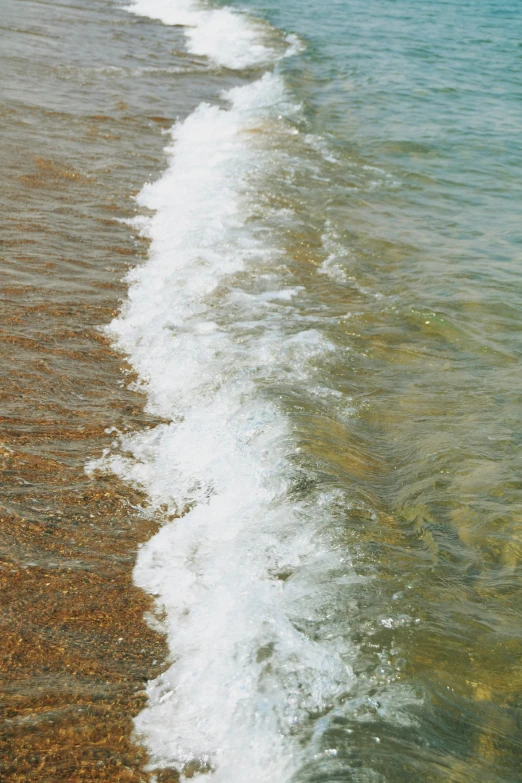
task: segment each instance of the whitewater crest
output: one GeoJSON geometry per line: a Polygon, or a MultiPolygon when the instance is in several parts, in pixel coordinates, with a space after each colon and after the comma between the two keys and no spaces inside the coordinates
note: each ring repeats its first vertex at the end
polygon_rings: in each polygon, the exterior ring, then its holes
{"type": "MultiPolygon", "coordinates": [[[[107,330],[116,345],[126,353],[148,397],[148,409],[168,422],[146,431],[121,436],[117,448],[87,468],[108,470],[147,491],[151,509],[167,508],[170,521],[140,550],[134,572],[135,583],[156,598],[157,620],[167,637],[170,653],[168,669],[147,686],[148,704],[135,721],[136,731],[150,753],[152,769],[175,767],[186,778],[198,770],[217,783],[274,783],[289,780],[302,764],[302,735],[318,733],[310,717],[329,713],[350,689],[353,681],[350,642],[330,629],[324,609],[325,598],[315,598],[319,584],[328,582],[330,603],[337,578],[345,586],[350,565],[345,550],[334,545],[330,532],[331,507],[348,503],[339,490],[304,492],[303,470],[298,469],[299,447],[286,413],[272,389],[283,384],[321,387],[316,361],[334,348],[320,330],[311,326],[298,304],[303,288],[292,283],[280,248],[258,217],[258,186],[278,178],[282,158],[286,167],[300,109],[289,97],[282,77],[268,71],[259,80],[224,93],[227,108],[203,104],[171,130],[167,169],[157,182],[144,185],[137,202],[152,212],[136,224],[151,241],[148,262],[130,272],[128,300],[107,330]]],[[[187,34],[191,49],[241,68],[248,49],[251,64],[268,56],[266,48],[248,44],[256,32],[250,20],[227,9],[210,10],[165,0],[135,0],[130,9],[172,24],[193,25],[187,34]],[[225,52],[215,31],[232,24],[238,35],[237,50],[225,52]]],[[[289,207],[280,208],[281,222],[288,219],[289,207]]]]}
{"type": "Polygon", "coordinates": [[[208,57],[219,66],[234,69],[269,66],[279,57],[286,56],[298,50],[301,45],[296,36],[283,37],[273,28],[262,22],[228,7],[211,8],[190,0],[133,0],[125,9],[135,14],[159,20],[167,25],[184,27],[188,50],[193,54],[208,57]]]}
{"type": "Polygon", "coordinates": [[[254,173],[260,168],[269,174],[274,155],[261,144],[258,131],[277,119],[280,135],[291,136],[293,128],[279,118],[295,110],[278,75],[266,74],[258,81],[226,93],[230,109],[202,105],[172,132],[169,168],[156,183],[146,185],[137,200],[155,213],[140,227],[152,240],[149,261],[130,273],[129,297],[119,317],[108,328],[113,340],[127,353],[148,394],[149,409],[172,422],[121,438],[121,453],[108,454],[91,467],[108,469],[146,490],[153,506],[167,506],[175,518],[140,550],[134,574],[135,582],[155,597],[173,659],[169,669],[148,686],[149,705],[136,719],[136,728],[150,751],[153,767],[212,769],[215,781],[278,781],[288,779],[299,766],[299,746],[293,737],[310,715],[327,711],[352,682],[348,651],[338,642],[319,643],[299,628],[299,616],[315,611],[306,599],[319,578],[332,573],[346,557],[331,549],[325,530],[332,497],[325,492],[303,502],[298,496],[293,458],[297,451],[285,413],[263,391],[263,385],[285,376],[292,367],[295,383],[313,381],[311,360],[332,348],[319,331],[305,327],[292,303],[300,292],[280,280],[281,253],[248,225],[248,195],[254,173]]]}

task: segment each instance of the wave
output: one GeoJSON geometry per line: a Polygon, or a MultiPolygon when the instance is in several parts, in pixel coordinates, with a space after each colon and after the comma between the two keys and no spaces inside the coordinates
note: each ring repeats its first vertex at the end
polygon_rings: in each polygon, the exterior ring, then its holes
{"type": "Polygon", "coordinates": [[[274,30],[247,15],[238,13],[229,7],[209,8],[189,0],[132,0],[131,4],[125,7],[132,13],[159,20],[167,25],[184,27],[188,50],[194,54],[208,57],[220,66],[235,69],[267,65],[273,62],[281,45],[274,40],[274,30]]]}
{"type": "MultiPolygon", "coordinates": [[[[115,344],[126,353],[148,398],[148,409],[166,422],[150,429],[120,437],[116,448],[88,467],[112,472],[147,491],[151,511],[160,510],[166,524],[140,549],[134,573],[135,583],[155,597],[156,622],[166,635],[170,652],[169,668],[147,686],[148,704],[135,721],[136,731],[149,751],[152,769],[173,767],[189,778],[198,770],[217,783],[273,783],[291,779],[307,760],[336,754],[320,743],[331,719],[344,710],[355,682],[352,665],[356,652],[345,627],[341,633],[337,617],[346,610],[347,593],[358,580],[345,547],[336,538],[336,522],[351,506],[344,489],[322,486],[303,463],[300,443],[280,392],[330,395],[319,363],[337,349],[307,310],[306,291],[292,276],[276,233],[263,218],[261,202],[283,231],[292,214],[290,205],[271,206],[267,183],[283,182],[293,164],[298,170],[311,163],[296,153],[300,112],[278,73],[266,72],[259,80],[223,93],[224,108],[204,103],[171,130],[167,169],[157,182],[146,184],[136,200],[152,213],[135,223],[151,241],[148,261],[130,272],[128,300],[107,330],[115,344]]],[[[267,48],[246,46],[254,32],[251,21],[226,9],[206,11],[164,0],[136,0],[130,9],[172,24],[191,24],[189,46],[227,65],[259,62],[267,48]],[[226,50],[211,29],[224,30],[238,32],[235,51],[226,50]]],[[[311,149],[309,136],[301,141],[311,149]]]]}
{"type": "Polygon", "coordinates": [[[312,381],[310,359],[332,348],[318,331],[303,327],[291,303],[297,291],[278,280],[279,253],[249,229],[245,203],[253,170],[271,165],[253,131],[292,109],[281,79],[268,73],[255,83],[228,91],[229,110],[203,104],[172,132],[169,168],[160,180],[144,187],[137,201],[155,212],[141,228],[152,240],[149,262],[131,272],[128,302],[108,330],[115,341],[129,356],[146,389],[151,410],[172,422],[121,439],[121,450],[132,455],[108,454],[95,467],[109,469],[146,490],[154,507],[167,505],[174,519],[140,550],[134,575],[136,583],[155,597],[175,663],[148,687],[149,704],[136,721],[137,731],[144,736],[155,767],[197,764],[213,770],[215,781],[267,781],[287,779],[298,766],[299,749],[293,735],[310,713],[323,713],[351,683],[353,674],[340,645],[315,640],[298,628],[301,602],[308,616],[313,609],[305,596],[315,589],[319,577],[334,570],[340,557],[320,538],[333,497],[323,492],[310,503],[293,499],[295,443],[283,411],[261,391],[263,384],[293,367],[295,382],[312,381]],[[243,272],[264,283],[255,296],[242,287],[243,272]]]}

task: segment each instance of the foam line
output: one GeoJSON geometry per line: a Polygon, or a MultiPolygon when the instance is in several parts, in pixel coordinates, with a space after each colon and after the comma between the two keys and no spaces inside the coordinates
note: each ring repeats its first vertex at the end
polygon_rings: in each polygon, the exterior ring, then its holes
{"type": "Polygon", "coordinates": [[[208,57],[219,65],[233,69],[241,69],[253,66],[262,66],[271,63],[277,56],[276,49],[266,41],[268,34],[268,27],[244,14],[237,13],[228,7],[210,8],[189,0],[134,0],[125,8],[133,13],[162,21],[165,25],[184,26],[188,49],[191,53],[208,57]]]}
{"type": "Polygon", "coordinates": [[[165,525],[140,551],[134,574],[135,582],[155,597],[171,654],[170,667],[148,686],[148,704],[136,721],[136,729],[150,752],[153,767],[210,768],[210,780],[225,783],[282,783],[301,766],[301,745],[295,738],[313,714],[327,712],[351,685],[350,650],[346,640],[313,638],[301,629],[301,620],[321,611],[313,599],[321,582],[328,579],[331,589],[341,562],[346,575],[346,555],[333,549],[326,531],[333,498],[326,493],[301,502],[293,495],[295,443],[284,411],[265,393],[267,383],[292,375],[294,384],[314,382],[313,359],[333,349],[322,333],[302,322],[297,304],[301,291],[280,279],[280,251],[250,226],[246,205],[258,170],[276,176],[274,156],[263,142],[263,130],[277,122],[281,134],[295,132],[278,117],[295,111],[278,76],[266,73],[258,82],[228,91],[229,110],[204,104],[172,131],[169,168],[157,182],[144,186],[138,201],[155,212],[141,227],[152,240],[149,260],[131,273],[128,302],[108,330],[115,342],[127,353],[148,395],[150,410],[172,422],[122,438],[120,452],[107,455],[93,467],[108,469],[147,491],[153,508],[161,505],[180,517],[165,525]],[[256,280],[263,283],[257,292],[250,284],[256,280]]]}

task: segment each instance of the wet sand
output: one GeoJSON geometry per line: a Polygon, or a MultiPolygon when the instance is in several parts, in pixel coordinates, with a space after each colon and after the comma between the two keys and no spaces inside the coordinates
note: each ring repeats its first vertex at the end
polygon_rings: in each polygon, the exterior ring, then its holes
{"type": "MultiPolygon", "coordinates": [[[[10,222],[10,249],[31,275],[31,284],[2,286],[2,407],[0,446],[2,478],[1,537],[2,632],[0,639],[2,666],[0,778],[7,781],[146,780],[144,751],[132,742],[132,718],[144,705],[143,683],[156,673],[167,652],[162,638],[148,628],[142,617],[150,601],[131,582],[137,544],[151,536],[154,526],[135,510],[143,499],[110,477],[85,475],[84,463],[110,444],[109,426],[124,430],[148,424],[141,396],[127,389],[128,377],[121,357],[114,353],[97,327],[109,321],[126,287],[113,280],[99,280],[100,295],[79,300],[73,264],[45,262],[57,221],[39,226],[37,243],[23,220],[15,219],[10,222]],[[42,239],[47,252],[40,257],[42,239]]],[[[56,161],[29,158],[18,179],[26,194],[25,206],[41,197],[74,198],[72,191],[91,185],[56,161]]],[[[131,236],[128,228],[110,218],[112,208],[100,224],[117,244],[111,255],[134,263],[146,249],[131,236]]]]}

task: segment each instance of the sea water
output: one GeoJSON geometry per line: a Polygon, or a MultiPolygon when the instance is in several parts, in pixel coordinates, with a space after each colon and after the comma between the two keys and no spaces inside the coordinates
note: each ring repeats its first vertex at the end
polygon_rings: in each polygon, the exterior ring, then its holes
{"type": "Polygon", "coordinates": [[[139,550],[134,581],[155,598],[156,613],[149,620],[167,635],[170,655],[162,675],[148,684],[148,705],[135,720],[136,735],[150,752],[150,768],[226,783],[519,781],[522,719],[520,401],[522,99],[520,86],[522,9],[504,0],[423,3],[418,0],[365,0],[250,2],[227,6],[182,0],[133,0],[126,8],[146,31],[163,24],[184,30],[188,67],[203,67],[224,85],[218,102],[205,102],[173,126],[166,141],[166,172],[143,186],[134,227],[151,240],[148,261],[129,272],[129,297],[107,331],[132,364],[159,426],[121,436],[93,468],[109,470],[145,490],[160,532],[139,550]]]}

